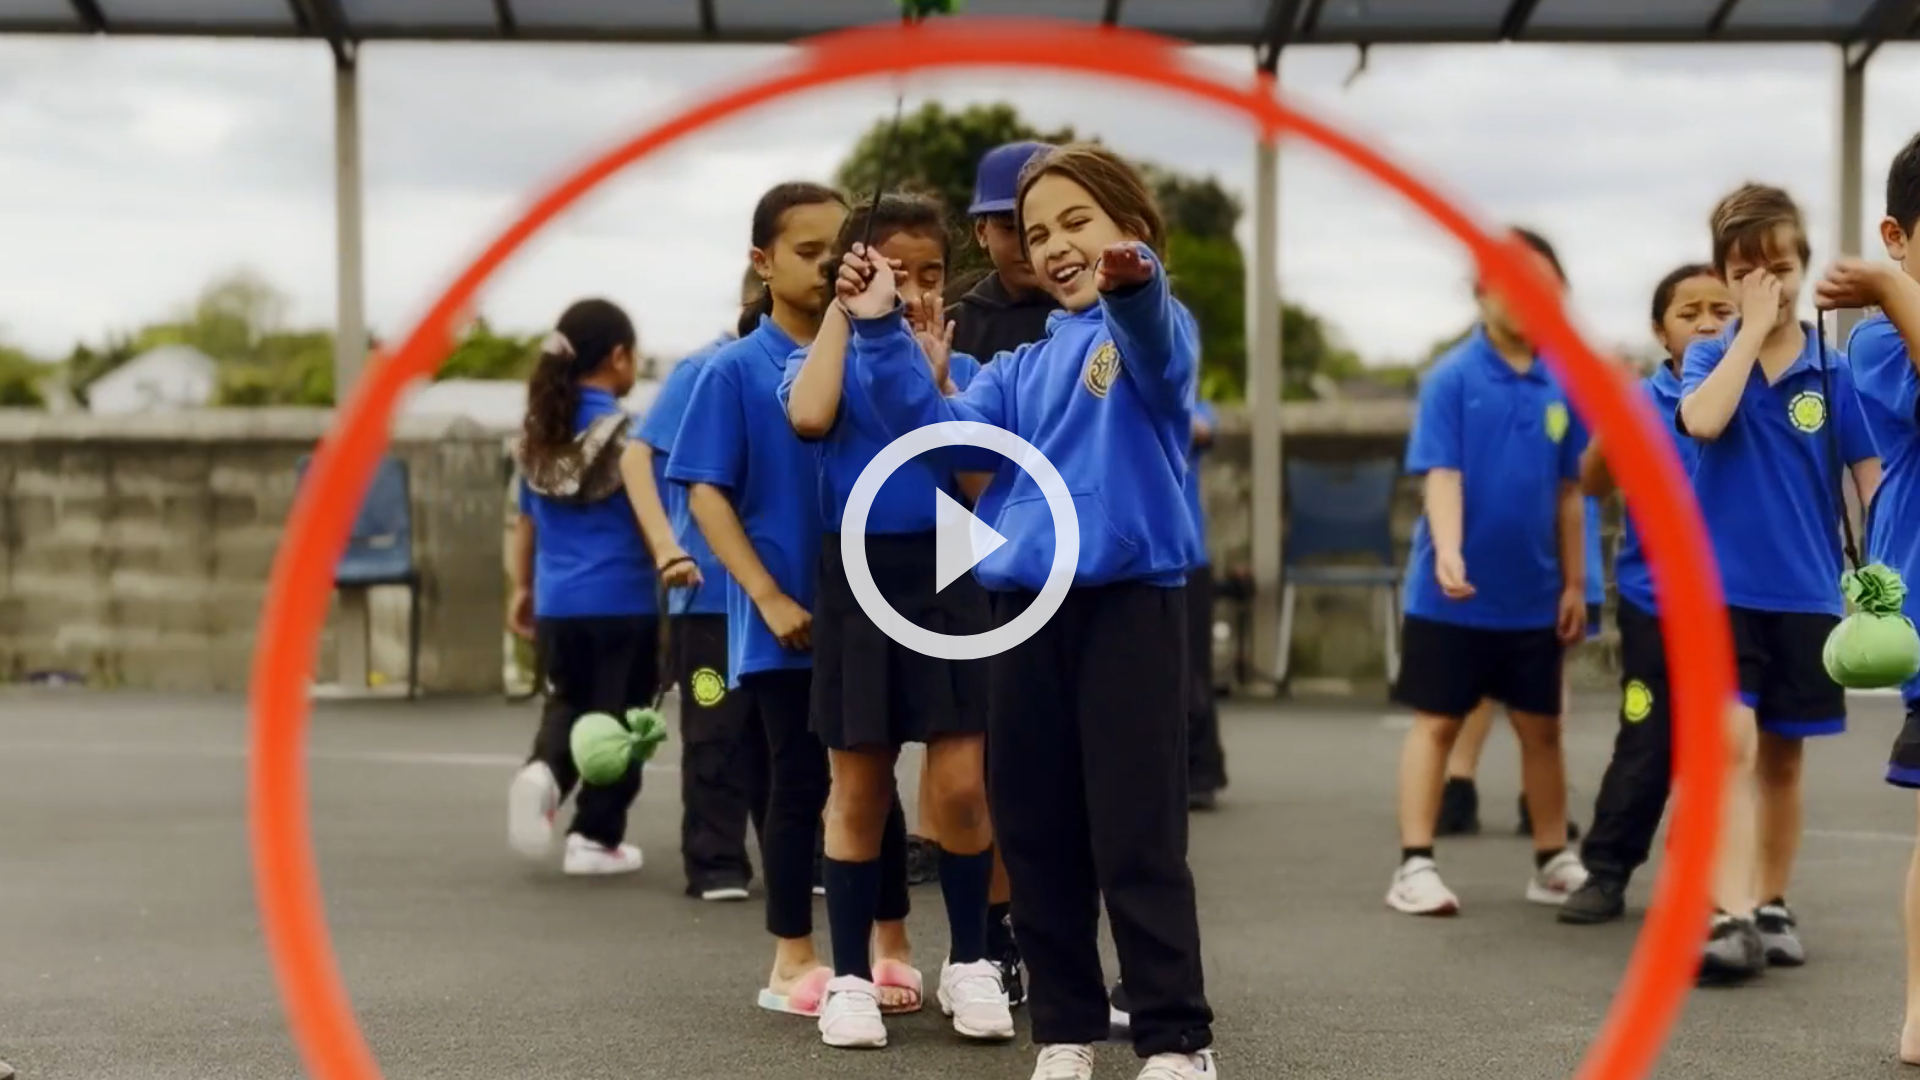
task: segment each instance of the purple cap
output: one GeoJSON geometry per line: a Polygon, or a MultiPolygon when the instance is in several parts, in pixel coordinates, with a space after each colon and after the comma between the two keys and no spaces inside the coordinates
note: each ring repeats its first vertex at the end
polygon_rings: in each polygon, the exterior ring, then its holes
{"type": "Polygon", "coordinates": [[[985,153],[978,167],[973,203],[968,210],[970,216],[1012,213],[1015,209],[1019,178],[1022,170],[1032,159],[1055,148],[1049,144],[1037,142],[1019,142],[999,146],[985,153]]]}

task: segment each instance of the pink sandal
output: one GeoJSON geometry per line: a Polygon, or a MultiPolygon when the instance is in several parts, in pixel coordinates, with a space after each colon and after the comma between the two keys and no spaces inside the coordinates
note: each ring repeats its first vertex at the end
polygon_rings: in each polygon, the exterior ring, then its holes
{"type": "Polygon", "coordinates": [[[787,995],[780,995],[768,987],[759,991],[758,1006],[767,1011],[810,1018],[818,1017],[825,995],[826,987],[833,975],[831,967],[822,966],[814,969],[796,981],[787,995]]]}
{"type": "Polygon", "coordinates": [[[901,1015],[917,1013],[923,1008],[924,1001],[922,972],[910,965],[897,960],[883,959],[872,963],[875,987],[886,989],[905,990],[912,995],[911,1003],[905,1005],[881,1007],[883,1015],[901,1015]]]}

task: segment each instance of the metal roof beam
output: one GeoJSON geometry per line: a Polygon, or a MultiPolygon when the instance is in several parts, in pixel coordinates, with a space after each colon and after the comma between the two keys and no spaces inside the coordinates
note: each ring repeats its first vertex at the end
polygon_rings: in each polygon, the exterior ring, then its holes
{"type": "Polygon", "coordinates": [[[509,0],[493,0],[497,24],[502,38],[511,38],[517,35],[517,22],[509,0]]]}
{"type": "Polygon", "coordinates": [[[1920,25],[1920,0],[1878,0],[1863,17],[1844,46],[1846,64],[1851,69],[1863,68],[1885,41],[1905,36],[1920,25]]]}
{"type": "Polygon", "coordinates": [[[1270,0],[1256,47],[1256,57],[1259,70],[1270,75],[1277,73],[1282,51],[1293,39],[1295,27],[1300,21],[1301,9],[1306,0],[1270,0]]]}
{"type": "Polygon", "coordinates": [[[1498,33],[1499,40],[1512,41],[1520,40],[1541,0],[1513,0],[1501,22],[1498,33]]]}
{"type": "Polygon", "coordinates": [[[354,66],[357,54],[357,44],[350,33],[338,0],[288,0],[297,21],[306,31],[325,40],[333,51],[337,67],[349,70],[354,66]]]}
{"type": "Polygon", "coordinates": [[[109,30],[103,13],[95,0],[69,0],[70,6],[89,32],[96,33],[104,33],[109,30]]]}

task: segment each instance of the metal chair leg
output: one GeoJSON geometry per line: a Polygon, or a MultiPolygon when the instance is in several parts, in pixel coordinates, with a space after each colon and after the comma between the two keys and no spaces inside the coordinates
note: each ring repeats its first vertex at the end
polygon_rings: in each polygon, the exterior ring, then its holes
{"type": "Polygon", "coordinates": [[[1290,663],[1290,650],[1297,593],[1296,586],[1288,582],[1283,588],[1277,648],[1274,663],[1275,680],[1282,686],[1286,684],[1290,663]]]}

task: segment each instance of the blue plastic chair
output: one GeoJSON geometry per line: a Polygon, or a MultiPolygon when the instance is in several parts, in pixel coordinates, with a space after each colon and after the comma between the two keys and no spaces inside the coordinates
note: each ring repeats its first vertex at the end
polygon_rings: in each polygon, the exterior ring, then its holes
{"type": "MultiPolygon", "coordinates": [[[[414,555],[411,522],[412,512],[409,471],[404,460],[383,457],[351,531],[349,543],[334,571],[335,588],[406,587],[409,597],[408,670],[408,695],[417,697],[421,620],[421,579],[414,555]]],[[[304,455],[297,463],[297,475],[303,479],[312,458],[304,455]]]]}
{"type": "Polygon", "coordinates": [[[1397,459],[1383,458],[1350,463],[1326,463],[1289,459],[1284,467],[1287,520],[1283,552],[1283,587],[1276,671],[1283,685],[1288,673],[1295,607],[1299,587],[1365,589],[1379,598],[1388,679],[1397,677],[1399,666],[1398,628],[1402,570],[1396,555],[1392,526],[1394,497],[1401,470],[1397,459]]]}

